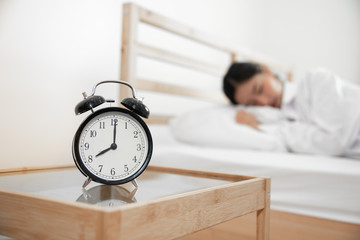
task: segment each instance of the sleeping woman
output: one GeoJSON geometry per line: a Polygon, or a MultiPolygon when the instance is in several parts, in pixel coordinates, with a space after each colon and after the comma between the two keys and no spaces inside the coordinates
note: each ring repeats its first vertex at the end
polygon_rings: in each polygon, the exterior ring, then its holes
{"type": "Polygon", "coordinates": [[[322,69],[317,69],[309,72],[304,79],[297,84],[291,83],[283,83],[266,67],[258,64],[244,62],[246,63],[233,63],[224,77],[223,82],[223,89],[225,94],[234,105],[259,106],[266,106],[279,109],[280,113],[278,118],[260,122],[257,117],[243,110],[238,110],[236,114],[236,121],[241,124],[245,124],[260,131],[275,135],[285,143],[289,151],[295,152],[343,156],[360,159],[360,87],[344,81],[329,71],[322,69]]]}

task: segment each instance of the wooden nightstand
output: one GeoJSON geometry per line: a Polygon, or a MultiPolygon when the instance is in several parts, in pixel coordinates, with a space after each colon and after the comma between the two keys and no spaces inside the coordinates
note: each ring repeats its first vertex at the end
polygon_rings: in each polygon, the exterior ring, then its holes
{"type": "Polygon", "coordinates": [[[130,184],[118,186],[108,186],[91,183],[84,192],[81,187],[84,178],[75,168],[30,172],[28,174],[0,175],[0,235],[23,239],[127,239],[175,239],[252,212],[257,212],[257,240],[268,239],[269,227],[270,178],[264,178],[167,168],[150,166],[137,180],[139,186],[137,190],[130,184]]]}

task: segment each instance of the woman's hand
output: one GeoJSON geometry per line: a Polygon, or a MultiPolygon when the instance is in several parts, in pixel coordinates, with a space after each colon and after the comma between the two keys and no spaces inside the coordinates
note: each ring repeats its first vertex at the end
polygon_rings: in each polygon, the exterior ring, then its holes
{"type": "Polygon", "coordinates": [[[238,123],[247,125],[255,129],[258,129],[258,125],[260,124],[256,118],[253,115],[246,112],[242,110],[238,110],[236,114],[236,122],[238,123]]]}

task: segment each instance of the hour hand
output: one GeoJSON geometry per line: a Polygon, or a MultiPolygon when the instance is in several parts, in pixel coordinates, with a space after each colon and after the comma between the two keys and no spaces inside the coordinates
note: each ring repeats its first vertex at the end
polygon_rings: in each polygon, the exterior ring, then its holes
{"type": "Polygon", "coordinates": [[[103,150],[96,155],[95,157],[97,157],[103,154],[112,149],[110,146],[109,148],[108,148],[104,150],[103,150]]]}
{"type": "Polygon", "coordinates": [[[104,150],[103,150],[96,155],[95,157],[97,157],[109,151],[110,150],[114,150],[118,147],[117,146],[114,142],[110,147],[104,150]]]}

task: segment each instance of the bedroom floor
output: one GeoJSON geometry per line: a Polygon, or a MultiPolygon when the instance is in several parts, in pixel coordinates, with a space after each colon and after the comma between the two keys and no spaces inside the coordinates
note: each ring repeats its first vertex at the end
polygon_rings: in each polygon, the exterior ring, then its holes
{"type": "MultiPolygon", "coordinates": [[[[270,218],[270,240],[334,240],[360,240],[360,229],[359,225],[345,223],[343,224],[335,221],[320,219],[281,212],[272,210],[270,218]]],[[[252,240],[256,239],[256,216],[254,212],[241,218],[237,218],[232,220],[181,238],[177,240],[217,240],[219,239],[236,240],[240,239],[245,240],[252,240]]]]}

